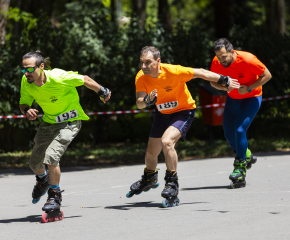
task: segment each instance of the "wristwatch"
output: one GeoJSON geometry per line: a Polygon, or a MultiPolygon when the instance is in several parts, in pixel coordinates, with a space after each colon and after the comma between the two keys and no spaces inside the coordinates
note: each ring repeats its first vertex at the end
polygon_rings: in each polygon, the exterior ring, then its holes
{"type": "Polygon", "coordinates": [[[251,87],[249,85],[247,88],[248,93],[251,93],[252,91],[251,87]]]}

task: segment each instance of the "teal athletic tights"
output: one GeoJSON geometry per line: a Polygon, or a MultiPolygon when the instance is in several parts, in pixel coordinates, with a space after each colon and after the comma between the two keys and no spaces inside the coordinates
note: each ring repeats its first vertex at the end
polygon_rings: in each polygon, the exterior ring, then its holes
{"type": "Polygon", "coordinates": [[[250,125],[258,111],[261,105],[262,100],[262,96],[242,99],[233,99],[228,96],[226,101],[223,118],[224,135],[232,149],[236,152],[236,157],[239,158],[245,159],[246,153],[248,147],[248,143],[246,135],[248,129],[250,125]]]}

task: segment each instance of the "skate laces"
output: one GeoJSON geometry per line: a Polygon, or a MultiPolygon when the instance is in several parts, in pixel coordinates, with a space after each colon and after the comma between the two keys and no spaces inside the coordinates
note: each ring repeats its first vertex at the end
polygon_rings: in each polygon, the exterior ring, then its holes
{"type": "Polygon", "coordinates": [[[143,183],[147,181],[148,182],[150,182],[150,178],[147,177],[151,175],[152,176],[153,176],[158,174],[158,170],[161,170],[157,168],[154,170],[148,170],[145,166],[144,171],[144,175],[142,177],[141,182],[143,179],[143,183]]]}
{"type": "Polygon", "coordinates": [[[56,189],[52,189],[50,188],[48,192],[48,197],[47,202],[57,201],[61,201],[61,193],[65,191],[64,190],[56,189]]]}
{"type": "Polygon", "coordinates": [[[165,184],[164,190],[168,190],[172,188],[176,188],[178,184],[178,179],[177,172],[175,171],[166,171],[165,177],[164,179],[166,183],[165,184]]]}

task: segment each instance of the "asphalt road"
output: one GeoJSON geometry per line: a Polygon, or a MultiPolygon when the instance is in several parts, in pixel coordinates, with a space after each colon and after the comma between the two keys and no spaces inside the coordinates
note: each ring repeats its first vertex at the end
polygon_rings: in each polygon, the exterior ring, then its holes
{"type": "Polygon", "coordinates": [[[129,190],[130,185],[142,176],[144,165],[122,166],[107,168],[71,168],[63,169],[60,187],[64,189],[62,210],[66,217],[61,221],[41,224],[42,207],[47,197],[42,198],[36,206],[31,203],[31,192],[35,182],[35,178],[29,170],[0,170],[0,184],[1,188],[0,205],[0,240],[13,239],[120,239],[132,240],[139,239],[255,239],[290,239],[290,155],[262,155],[258,156],[258,161],[247,174],[247,187],[239,189],[229,189],[230,182],[228,178],[233,169],[233,158],[221,158],[185,161],[179,162],[178,169],[181,206],[165,209],[161,207],[162,198],[160,194],[164,186],[165,164],[159,164],[159,188],[128,199],[125,195],[129,190]]]}

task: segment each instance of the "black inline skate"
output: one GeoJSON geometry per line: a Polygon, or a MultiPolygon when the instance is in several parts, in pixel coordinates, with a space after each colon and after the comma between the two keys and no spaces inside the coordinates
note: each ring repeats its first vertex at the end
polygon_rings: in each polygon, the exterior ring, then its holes
{"type": "Polygon", "coordinates": [[[130,190],[126,195],[127,198],[131,198],[132,196],[141,194],[144,190],[144,192],[148,192],[151,188],[155,189],[156,188],[159,186],[158,179],[158,171],[159,169],[154,170],[156,171],[148,170],[146,169],[148,168],[144,168],[144,176],[143,174],[141,180],[136,182],[131,185],[130,190]]]}
{"type": "Polygon", "coordinates": [[[233,173],[230,174],[229,179],[233,181],[231,182],[230,187],[232,188],[236,188],[245,187],[246,185],[245,176],[246,178],[247,165],[247,161],[240,158],[235,158],[234,163],[234,169],[233,173]]]}
{"type": "Polygon", "coordinates": [[[59,189],[61,188],[53,189],[51,187],[48,191],[48,196],[47,201],[44,205],[42,209],[46,213],[43,213],[42,218],[42,222],[44,223],[62,220],[64,216],[63,212],[61,211],[60,210],[62,198],[62,194],[60,193],[64,192],[59,189]]]}
{"type": "Polygon", "coordinates": [[[166,171],[165,177],[164,179],[166,183],[165,182],[165,186],[161,194],[162,197],[165,198],[162,202],[162,206],[165,208],[170,207],[179,206],[180,200],[178,196],[177,196],[179,192],[179,188],[177,172],[175,171],[166,171]]]}
{"type": "Polygon", "coordinates": [[[33,189],[32,196],[32,203],[35,204],[39,202],[40,198],[44,195],[45,195],[51,184],[50,185],[49,174],[49,170],[46,170],[46,175],[44,177],[40,178],[40,177],[36,175],[36,184],[33,189]]]}
{"type": "Polygon", "coordinates": [[[247,149],[246,156],[247,166],[247,170],[249,170],[252,166],[253,163],[254,165],[257,161],[257,157],[253,155],[249,149],[247,149]]]}

